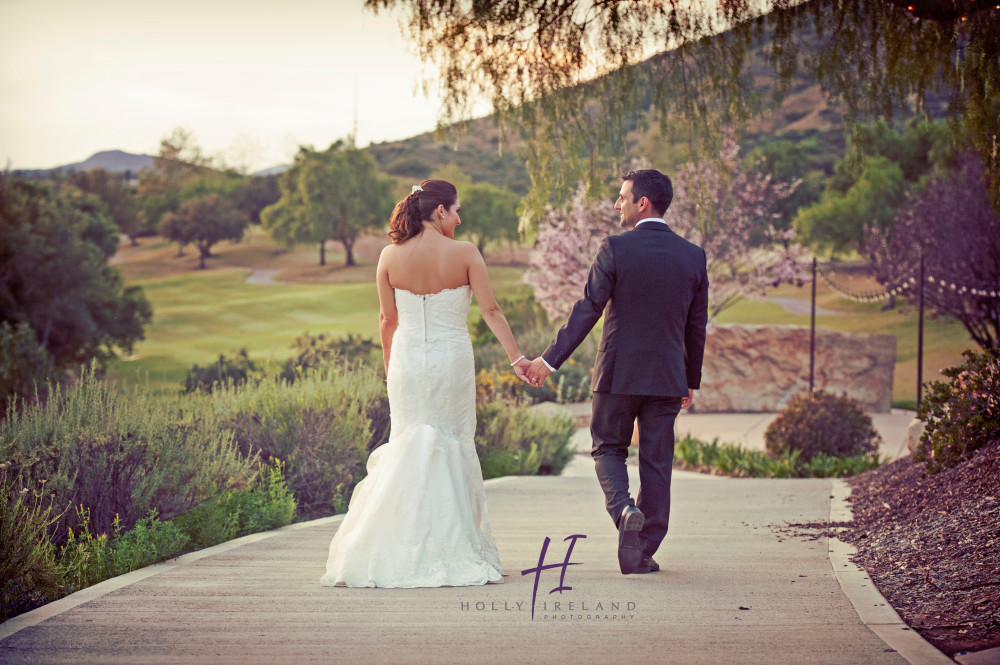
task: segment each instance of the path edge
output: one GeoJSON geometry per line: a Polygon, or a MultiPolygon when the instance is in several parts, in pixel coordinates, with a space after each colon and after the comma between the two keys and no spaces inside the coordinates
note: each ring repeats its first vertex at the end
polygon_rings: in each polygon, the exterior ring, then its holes
{"type": "MultiPolygon", "coordinates": [[[[911,665],[954,665],[955,661],[935,647],[905,623],[877,588],[866,571],[856,566],[850,558],[856,553],[856,547],[836,538],[829,538],[829,559],[835,576],[843,592],[852,604],[862,623],[911,665]]],[[[830,511],[830,523],[853,521],[853,513],[847,500],[851,493],[851,488],[843,479],[835,478],[832,485],[830,511]]]]}

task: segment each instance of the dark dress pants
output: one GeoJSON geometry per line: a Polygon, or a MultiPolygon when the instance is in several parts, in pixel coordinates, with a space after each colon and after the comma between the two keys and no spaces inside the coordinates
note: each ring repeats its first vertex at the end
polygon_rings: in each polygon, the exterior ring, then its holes
{"type": "Polygon", "coordinates": [[[667,532],[670,508],[670,490],[674,443],[674,425],[683,398],[616,394],[604,392],[594,392],[591,430],[596,473],[606,498],[606,509],[616,525],[626,505],[636,506],[646,516],[641,536],[644,556],[653,556],[667,532]],[[640,485],[636,501],[630,498],[626,461],[636,419],[639,427],[639,450],[638,454],[640,485]]]}

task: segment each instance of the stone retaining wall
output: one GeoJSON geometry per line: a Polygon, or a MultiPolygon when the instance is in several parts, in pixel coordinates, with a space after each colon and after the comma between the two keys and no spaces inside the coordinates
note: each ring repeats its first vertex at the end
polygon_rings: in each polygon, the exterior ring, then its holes
{"type": "MultiPolygon", "coordinates": [[[[775,326],[720,325],[708,334],[701,390],[696,393],[695,408],[696,412],[765,412],[782,410],[792,395],[808,390],[810,331],[807,327],[775,326]]],[[[896,358],[896,341],[894,336],[847,333],[816,329],[815,388],[848,395],[860,401],[867,411],[888,412],[891,408],[893,377],[896,358]]]]}

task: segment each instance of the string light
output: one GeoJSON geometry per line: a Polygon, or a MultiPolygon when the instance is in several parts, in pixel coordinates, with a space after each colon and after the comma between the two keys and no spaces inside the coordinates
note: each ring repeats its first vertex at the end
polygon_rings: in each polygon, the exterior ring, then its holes
{"type": "MultiPolygon", "coordinates": [[[[903,277],[896,283],[889,284],[879,291],[871,292],[853,291],[834,282],[830,273],[818,269],[819,275],[830,288],[844,297],[854,301],[863,303],[884,302],[891,297],[900,296],[905,292],[915,290],[918,284],[918,279],[914,276],[903,277]]],[[[936,286],[939,293],[951,292],[957,295],[970,295],[980,297],[997,298],[1000,293],[1000,284],[964,283],[960,280],[944,279],[929,273],[925,279],[928,284],[936,286]]]]}

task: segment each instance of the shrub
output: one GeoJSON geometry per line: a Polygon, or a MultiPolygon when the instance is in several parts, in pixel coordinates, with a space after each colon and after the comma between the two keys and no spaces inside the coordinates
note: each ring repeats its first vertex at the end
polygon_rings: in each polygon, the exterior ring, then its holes
{"type": "Polygon", "coordinates": [[[819,454],[805,461],[800,450],[787,451],[779,455],[772,455],[762,451],[748,450],[730,443],[719,443],[718,438],[709,443],[704,443],[688,435],[676,442],[675,447],[674,464],[682,468],[703,471],[716,471],[723,474],[739,477],[791,478],[826,477],[839,477],[859,474],[879,466],[882,462],[877,454],[868,453],[847,457],[835,457],[819,454]]]}
{"type": "Polygon", "coordinates": [[[173,520],[190,539],[192,545],[198,549],[207,547],[245,535],[269,530],[290,524],[295,517],[297,504],[284,479],[284,464],[279,460],[273,459],[266,463],[259,463],[257,476],[250,487],[237,491],[231,490],[218,494],[195,508],[177,517],[173,520]]]}
{"type": "Polygon", "coordinates": [[[65,571],[62,581],[66,592],[71,593],[100,582],[181,554],[191,541],[178,525],[170,521],[164,522],[159,520],[155,509],[136,522],[132,529],[125,530],[117,517],[113,522],[111,533],[94,534],[91,528],[90,512],[85,507],[76,507],[78,530],[69,529],[66,544],[60,548],[59,559],[65,571]]]}
{"type": "Polygon", "coordinates": [[[0,463],[0,550],[0,621],[37,607],[58,594],[62,571],[55,558],[53,549],[48,541],[47,530],[61,515],[52,513],[51,494],[46,498],[42,493],[25,486],[21,477],[12,473],[10,463],[0,463]]]}
{"type": "MultiPolygon", "coordinates": [[[[0,422],[0,440],[9,442],[8,458],[29,485],[42,486],[52,494],[55,509],[83,505],[89,512],[88,528],[94,533],[110,533],[116,520],[122,532],[129,530],[152,509],[166,520],[204,501],[214,487],[244,487],[253,474],[253,458],[240,456],[231,436],[211,410],[203,407],[204,398],[178,395],[154,396],[139,390],[125,393],[96,377],[87,371],[74,389],[53,388],[45,404],[36,404],[0,422]]],[[[64,513],[50,528],[50,535],[57,546],[65,543],[68,527],[82,528],[75,513],[64,513]]]]}
{"type": "Polygon", "coordinates": [[[373,436],[367,415],[371,404],[385,396],[385,386],[372,368],[349,371],[330,370],[308,374],[291,384],[276,378],[240,388],[229,386],[213,392],[213,408],[233,430],[237,444],[244,453],[259,452],[262,456],[277,458],[287,465],[287,481],[298,502],[298,515],[306,520],[344,510],[354,485],[366,474],[367,446],[373,436]]]}
{"type": "Polygon", "coordinates": [[[312,336],[307,333],[297,339],[293,347],[297,352],[297,356],[286,361],[281,372],[281,378],[292,383],[299,377],[311,371],[326,369],[335,366],[348,370],[371,366],[380,367],[378,360],[380,346],[370,339],[350,334],[342,339],[327,339],[324,335],[312,336]]]}
{"type": "Polygon", "coordinates": [[[928,384],[928,393],[922,400],[918,416],[925,424],[925,430],[913,459],[925,462],[928,473],[935,473],[958,464],[971,457],[973,452],[1000,437],[1000,350],[992,349],[982,353],[964,351],[965,363],[942,371],[949,381],[938,381],[928,384]]]}
{"type": "Polygon", "coordinates": [[[808,460],[819,454],[842,457],[877,453],[881,437],[875,429],[871,419],[862,409],[856,400],[851,399],[845,394],[838,396],[821,390],[810,394],[803,394],[794,396],[765,431],[765,442],[767,450],[776,456],[800,450],[804,460],[808,460]]]}
{"type": "Polygon", "coordinates": [[[6,322],[0,323],[0,420],[4,417],[10,405],[18,398],[30,400],[38,392],[45,393],[47,384],[56,380],[58,376],[55,366],[45,349],[38,344],[33,330],[27,323],[21,322],[15,327],[6,322]]]}
{"type": "Polygon", "coordinates": [[[502,402],[490,402],[477,405],[476,447],[485,479],[506,475],[559,474],[574,455],[568,444],[575,428],[572,418],[552,418],[532,413],[526,408],[512,407],[502,402]]]}
{"type": "Polygon", "coordinates": [[[218,386],[227,384],[236,385],[244,385],[259,369],[257,364],[250,360],[247,349],[244,347],[237,352],[235,357],[231,359],[221,354],[215,364],[202,368],[197,365],[192,366],[187,372],[185,380],[185,392],[189,393],[199,391],[210,393],[218,386]]]}

